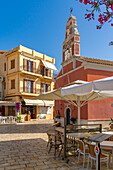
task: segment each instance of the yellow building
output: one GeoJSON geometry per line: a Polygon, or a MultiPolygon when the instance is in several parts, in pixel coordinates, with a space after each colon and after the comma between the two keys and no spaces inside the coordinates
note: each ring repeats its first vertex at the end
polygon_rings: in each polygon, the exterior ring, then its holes
{"type": "Polygon", "coordinates": [[[55,64],[55,59],[40,53],[34,50],[32,50],[21,45],[19,45],[19,46],[7,52],[3,53],[0,54],[0,76],[4,78],[2,83],[4,87],[3,96],[5,99],[5,101],[11,101],[9,105],[3,104],[2,107],[2,115],[8,116],[9,115],[17,115],[16,110],[16,103],[21,103],[21,107],[20,111],[21,117],[24,121],[26,118],[29,110],[31,113],[31,118],[34,119],[39,119],[41,113],[42,114],[46,114],[46,119],[52,119],[53,117],[53,105],[54,105],[53,101],[47,101],[31,100],[31,98],[33,98],[37,96],[41,93],[53,90],[53,84],[54,86],[53,77],[53,70],[57,72],[57,70],[54,64],[55,64]],[[3,109],[4,105],[5,109],[3,109]],[[11,104],[12,101],[12,106],[11,104]]]}

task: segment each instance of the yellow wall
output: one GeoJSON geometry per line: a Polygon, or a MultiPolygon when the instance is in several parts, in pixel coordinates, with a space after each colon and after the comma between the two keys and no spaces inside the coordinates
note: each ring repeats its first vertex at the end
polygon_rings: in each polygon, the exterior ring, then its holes
{"type": "MultiPolygon", "coordinates": [[[[55,64],[55,59],[44,54],[42,54],[34,50],[28,48],[21,45],[19,45],[19,46],[1,55],[0,56],[0,76],[1,76],[5,77],[6,85],[6,90],[4,90],[4,93],[7,101],[8,100],[18,102],[20,102],[20,97],[21,95],[25,97],[23,98],[30,98],[35,97],[35,96],[40,94],[40,86],[41,82],[44,83],[50,84],[51,88],[52,91],[53,89],[53,81],[51,76],[51,78],[46,76],[45,77],[40,74],[41,75],[39,75],[35,73],[28,72],[23,70],[23,60],[24,58],[30,60],[34,62],[36,62],[36,67],[37,71],[39,68],[40,70],[41,60],[49,61],[48,62],[55,64]],[[23,80],[26,79],[27,79],[35,81],[36,94],[30,94],[28,93],[24,94],[23,91],[23,80]],[[15,79],[15,89],[11,89],[11,80],[12,80],[15,79]],[[11,60],[15,59],[15,68],[11,69],[11,60]],[[4,63],[6,63],[6,71],[4,71],[4,63]]],[[[8,107],[6,107],[6,116],[8,113],[8,107]]],[[[39,108],[37,106],[37,115],[38,113],[39,108]]],[[[53,73],[52,69],[51,72],[52,73],[53,73]]],[[[50,116],[49,114],[48,118],[50,116]]]]}

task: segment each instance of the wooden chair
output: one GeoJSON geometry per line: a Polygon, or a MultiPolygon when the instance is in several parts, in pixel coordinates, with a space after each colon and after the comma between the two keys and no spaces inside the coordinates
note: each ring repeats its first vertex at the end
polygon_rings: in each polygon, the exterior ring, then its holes
{"type": "Polygon", "coordinates": [[[85,147],[85,143],[81,140],[78,140],[79,148],[78,162],[79,164],[80,156],[81,153],[84,157],[83,158],[83,167],[84,169],[85,160],[85,156],[88,156],[89,155],[89,151],[88,148],[85,147]]]}
{"type": "MultiPolygon", "coordinates": [[[[94,150],[95,146],[95,144],[87,143],[89,148],[89,152],[88,161],[87,170],[89,169],[89,161],[91,158],[91,169],[92,167],[92,160],[96,161],[96,155],[94,150]]],[[[107,170],[108,168],[108,161],[107,156],[101,153],[100,156],[100,162],[107,162],[107,170]]]]}

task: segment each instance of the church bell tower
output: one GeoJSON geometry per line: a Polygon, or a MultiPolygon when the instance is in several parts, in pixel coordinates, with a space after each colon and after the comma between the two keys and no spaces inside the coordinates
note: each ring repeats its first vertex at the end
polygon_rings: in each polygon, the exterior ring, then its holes
{"type": "Polygon", "coordinates": [[[77,22],[76,22],[77,20],[75,16],[71,16],[73,15],[71,13],[70,16],[67,22],[66,27],[65,35],[65,39],[63,43],[63,62],[62,64],[67,61],[74,57],[74,56],[77,57],[75,56],[80,56],[80,35],[77,29],[77,22]]]}

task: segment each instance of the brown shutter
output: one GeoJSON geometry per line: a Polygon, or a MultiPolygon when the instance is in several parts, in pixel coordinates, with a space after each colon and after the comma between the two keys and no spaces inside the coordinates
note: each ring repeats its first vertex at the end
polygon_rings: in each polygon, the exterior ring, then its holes
{"type": "Polygon", "coordinates": [[[23,59],[23,67],[24,71],[27,71],[27,60],[25,59],[23,59]]]}
{"type": "Polygon", "coordinates": [[[34,81],[32,82],[33,86],[33,93],[35,93],[35,82],[34,81]]]}
{"type": "Polygon", "coordinates": [[[52,90],[51,89],[50,87],[51,87],[49,83],[48,86],[48,91],[52,90]]]}
{"type": "Polygon", "coordinates": [[[15,59],[11,60],[11,69],[15,68],[15,60],[13,60],[15,59]]]}
{"type": "Polygon", "coordinates": [[[51,77],[50,70],[49,68],[48,71],[48,76],[51,77]]]}
{"type": "Polygon", "coordinates": [[[43,74],[44,76],[43,70],[43,66],[41,64],[40,68],[42,76],[43,74]]]}
{"type": "Polygon", "coordinates": [[[36,62],[33,62],[33,73],[36,73],[36,62]]]}
{"type": "Polygon", "coordinates": [[[15,80],[11,80],[11,89],[15,89],[15,80]]]}
{"type": "Polygon", "coordinates": [[[46,69],[46,76],[48,76],[48,69],[46,69]]]}
{"type": "Polygon", "coordinates": [[[40,93],[43,93],[43,83],[41,83],[41,89],[40,93]]]}
{"type": "Polygon", "coordinates": [[[24,79],[23,84],[23,91],[26,92],[27,92],[27,80],[24,79]]]}

